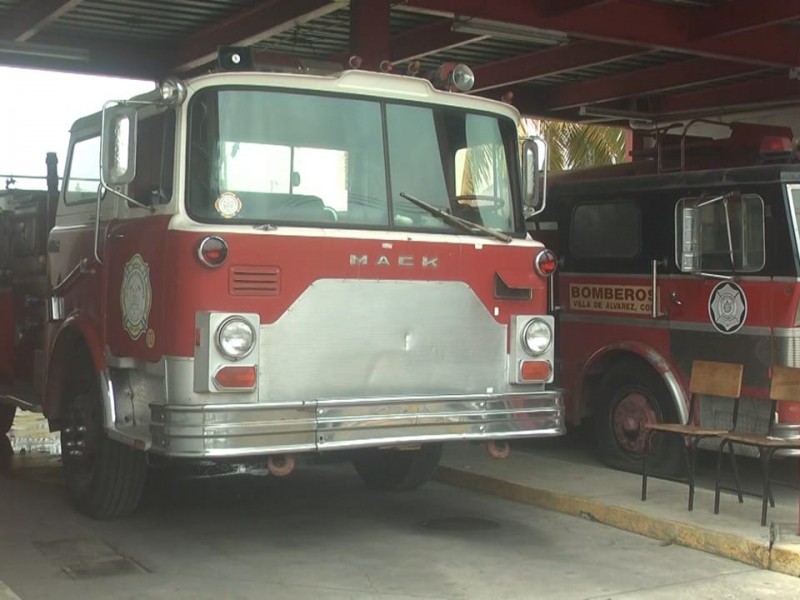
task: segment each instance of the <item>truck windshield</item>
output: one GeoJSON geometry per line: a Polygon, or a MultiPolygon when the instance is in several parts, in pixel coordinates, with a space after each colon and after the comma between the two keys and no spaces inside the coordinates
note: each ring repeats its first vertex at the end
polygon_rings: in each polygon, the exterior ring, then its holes
{"type": "Polygon", "coordinates": [[[511,173],[515,161],[516,129],[511,119],[446,107],[404,104],[378,100],[272,90],[239,88],[202,90],[190,104],[187,207],[191,216],[201,222],[283,223],[312,226],[353,226],[392,229],[458,231],[439,218],[400,195],[402,191],[461,218],[500,231],[513,232],[516,224],[511,173]]]}

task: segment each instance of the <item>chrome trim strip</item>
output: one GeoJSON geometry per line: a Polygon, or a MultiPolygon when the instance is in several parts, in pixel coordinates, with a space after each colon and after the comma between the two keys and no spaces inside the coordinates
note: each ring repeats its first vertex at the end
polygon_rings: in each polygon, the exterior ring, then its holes
{"type": "Polygon", "coordinates": [[[595,315],[579,314],[563,311],[559,313],[559,318],[560,322],[591,323],[609,325],[640,327],[663,329],[668,329],[670,324],[669,321],[651,319],[649,315],[637,318],[611,317],[595,315]]]}
{"type": "Polygon", "coordinates": [[[666,385],[672,397],[674,405],[678,413],[678,417],[681,423],[686,423],[688,420],[688,410],[689,402],[683,388],[672,370],[669,370],[662,373],[666,385]]]}
{"type": "MultiPolygon", "coordinates": [[[[609,317],[561,312],[560,317],[561,322],[569,322],[624,326],[653,328],[716,333],[716,329],[709,323],[656,320],[641,318],[609,317]]],[[[771,334],[773,330],[768,327],[742,327],[735,335],[765,336],[771,334]]],[[[800,335],[800,328],[797,333],[800,335]]]]}
{"type": "Polygon", "coordinates": [[[791,328],[773,328],[772,332],[775,337],[782,337],[791,338],[796,337],[800,338],[800,327],[793,327],[791,328]]]}
{"type": "MultiPolygon", "coordinates": [[[[670,321],[670,329],[684,331],[692,331],[718,333],[712,324],[708,323],[686,322],[670,321]]],[[[746,326],[735,332],[734,335],[765,336],[770,336],[772,331],[771,327],[764,327],[746,326]]]]}
{"type": "MultiPolygon", "coordinates": [[[[599,279],[607,278],[616,280],[621,279],[640,279],[648,281],[652,274],[644,272],[637,274],[621,274],[605,272],[599,273],[590,273],[559,271],[556,274],[562,278],[599,279]]],[[[742,276],[736,275],[736,281],[743,281],[762,282],[777,281],[800,282],[800,278],[775,278],[767,276],[742,276]]],[[[698,280],[703,278],[699,275],[681,274],[662,274],[661,272],[658,276],[659,280],[663,279],[668,280],[698,280]]]]}

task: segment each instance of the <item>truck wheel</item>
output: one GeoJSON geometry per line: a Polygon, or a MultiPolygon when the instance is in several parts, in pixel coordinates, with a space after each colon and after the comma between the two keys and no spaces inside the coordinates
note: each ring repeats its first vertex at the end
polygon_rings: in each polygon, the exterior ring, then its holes
{"type": "Polygon", "coordinates": [[[430,479],[434,474],[442,453],[442,444],[424,444],[419,450],[384,450],[372,449],[361,451],[353,461],[354,468],[368,488],[378,490],[405,491],[416,489],[430,479]]]}
{"type": "Polygon", "coordinates": [[[69,498],[78,510],[89,516],[100,519],[124,516],[134,511],[140,500],[146,479],[147,465],[145,453],[109,439],[104,430],[101,398],[92,369],[83,368],[74,373],[66,388],[62,406],[63,424],[61,434],[62,461],[69,498]]]}
{"type": "Polygon", "coordinates": [[[16,411],[16,405],[0,404],[0,435],[7,434],[13,424],[16,411]]]}
{"type": "MultiPolygon", "coordinates": [[[[602,380],[595,416],[596,438],[601,461],[614,468],[641,473],[646,431],[644,423],[677,422],[677,413],[663,381],[650,367],[638,362],[626,361],[614,365],[602,380]]],[[[648,471],[669,476],[678,474],[683,467],[682,440],[677,436],[654,435],[651,439],[651,450],[648,459],[648,471]]]]}

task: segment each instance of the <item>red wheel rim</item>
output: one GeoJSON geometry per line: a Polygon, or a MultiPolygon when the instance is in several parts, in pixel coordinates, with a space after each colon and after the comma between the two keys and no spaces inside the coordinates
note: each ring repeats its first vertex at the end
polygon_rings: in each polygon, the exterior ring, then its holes
{"type": "Polygon", "coordinates": [[[646,433],[645,424],[651,424],[659,422],[658,414],[647,396],[641,392],[630,392],[617,403],[612,414],[612,427],[615,440],[622,450],[630,454],[643,455],[644,451],[644,442],[646,433]]]}

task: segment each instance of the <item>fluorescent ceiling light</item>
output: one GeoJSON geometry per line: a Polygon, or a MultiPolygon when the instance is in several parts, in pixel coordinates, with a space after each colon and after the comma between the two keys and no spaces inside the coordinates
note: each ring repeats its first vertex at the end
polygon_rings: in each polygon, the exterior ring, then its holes
{"type": "Polygon", "coordinates": [[[568,39],[567,35],[558,31],[542,29],[511,23],[474,18],[456,17],[451,26],[451,31],[483,36],[494,37],[499,39],[549,45],[557,45],[567,43],[568,39]]]}
{"type": "Polygon", "coordinates": [[[78,48],[27,43],[0,41],[0,57],[40,58],[75,61],[80,62],[89,62],[89,50],[78,48]]]}

